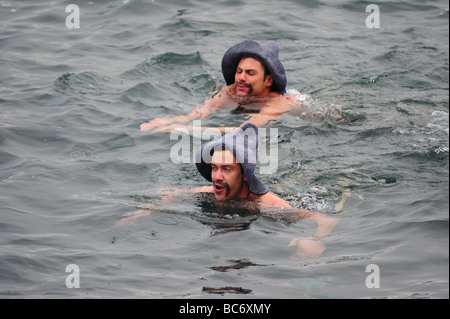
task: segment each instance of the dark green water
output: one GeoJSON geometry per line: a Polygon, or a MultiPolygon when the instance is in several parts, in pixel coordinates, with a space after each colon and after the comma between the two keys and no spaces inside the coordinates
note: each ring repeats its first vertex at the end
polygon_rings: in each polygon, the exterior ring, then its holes
{"type": "MultiPolygon", "coordinates": [[[[292,0],[224,1],[77,1],[81,12],[79,29],[67,29],[65,8],[71,1],[0,1],[0,234],[0,297],[5,298],[448,298],[449,132],[448,77],[449,56],[448,1],[379,1],[380,29],[365,27],[367,1],[296,1],[292,0]],[[139,125],[159,116],[186,114],[204,101],[216,84],[224,84],[219,64],[226,49],[245,39],[278,41],[290,88],[307,95],[307,108],[324,117],[311,119],[288,113],[272,126],[278,129],[278,171],[260,177],[272,190],[295,205],[339,217],[339,225],[323,241],[327,249],[320,257],[302,260],[289,258],[295,249],[287,246],[294,237],[315,235],[316,223],[306,220],[288,223],[281,219],[263,217],[248,210],[217,207],[196,197],[183,197],[161,206],[158,190],[169,187],[195,187],[207,184],[192,164],[174,164],[169,153],[175,142],[169,134],[140,132],[139,125]],[[120,223],[125,217],[154,202],[163,211],[138,218],[134,223],[120,223]],[[80,288],[68,289],[65,283],[68,264],[77,264],[80,270],[80,288]],[[380,288],[366,288],[366,269],[371,263],[380,266],[380,288]],[[247,294],[212,295],[202,287],[228,287],[240,287],[247,294]],[[347,115],[347,121],[335,121],[330,115],[337,113],[347,115]]],[[[240,115],[224,110],[203,121],[206,126],[234,122],[240,115]]]]}

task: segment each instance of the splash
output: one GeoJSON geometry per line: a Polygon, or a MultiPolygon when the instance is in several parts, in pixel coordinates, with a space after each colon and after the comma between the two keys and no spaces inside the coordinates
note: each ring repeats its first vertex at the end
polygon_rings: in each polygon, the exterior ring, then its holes
{"type": "Polygon", "coordinates": [[[299,208],[311,210],[324,212],[333,210],[334,204],[329,201],[330,195],[330,191],[326,187],[322,186],[311,186],[308,191],[304,192],[299,192],[295,195],[285,197],[285,200],[295,208],[299,208]]]}
{"type": "Polygon", "coordinates": [[[431,113],[425,125],[421,126],[416,125],[411,128],[398,128],[394,129],[393,133],[405,136],[409,136],[413,138],[411,149],[410,151],[414,154],[419,155],[426,156],[438,159],[446,159],[449,155],[449,113],[436,110],[431,113]]]}
{"type": "Polygon", "coordinates": [[[298,111],[291,112],[294,114],[293,115],[310,120],[317,119],[327,119],[338,122],[345,122],[347,123],[356,121],[364,118],[364,116],[355,112],[350,109],[334,103],[329,103],[315,99],[313,99],[311,95],[302,93],[295,89],[288,89],[286,94],[290,96],[295,96],[296,101],[300,102],[302,106],[298,111]]]}

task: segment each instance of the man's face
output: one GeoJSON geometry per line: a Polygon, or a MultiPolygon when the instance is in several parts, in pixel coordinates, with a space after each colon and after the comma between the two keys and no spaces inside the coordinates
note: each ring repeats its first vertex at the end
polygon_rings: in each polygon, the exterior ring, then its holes
{"type": "Polygon", "coordinates": [[[212,170],[211,175],[213,184],[214,194],[217,200],[222,201],[236,199],[238,196],[246,179],[243,173],[242,173],[240,164],[236,162],[235,158],[230,150],[219,150],[214,152],[211,163],[211,168],[212,170]]]}
{"type": "Polygon", "coordinates": [[[250,96],[259,97],[264,97],[270,91],[270,87],[273,83],[272,77],[269,75],[266,77],[264,77],[264,68],[260,62],[253,58],[249,57],[241,59],[236,70],[235,77],[236,91],[236,95],[244,97],[250,96]]]}

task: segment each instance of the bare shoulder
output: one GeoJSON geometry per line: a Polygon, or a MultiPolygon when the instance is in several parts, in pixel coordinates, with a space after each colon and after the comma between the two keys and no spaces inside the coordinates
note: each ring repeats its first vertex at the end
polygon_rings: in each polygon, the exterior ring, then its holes
{"type": "Polygon", "coordinates": [[[202,186],[204,187],[199,187],[195,189],[194,190],[195,193],[213,193],[214,191],[212,186],[202,186]]]}
{"type": "Polygon", "coordinates": [[[276,92],[272,92],[267,102],[265,107],[261,110],[260,114],[275,116],[278,116],[282,114],[290,111],[296,107],[299,107],[297,101],[293,97],[286,94],[282,95],[276,92]]]}
{"type": "Polygon", "coordinates": [[[228,87],[223,87],[219,90],[212,92],[207,99],[203,105],[209,109],[216,111],[228,105],[232,99],[230,92],[232,85],[228,87]]]}
{"type": "Polygon", "coordinates": [[[286,107],[291,109],[297,107],[302,107],[303,105],[303,103],[302,102],[297,100],[296,96],[294,95],[283,94],[280,98],[282,104],[286,107]]]}

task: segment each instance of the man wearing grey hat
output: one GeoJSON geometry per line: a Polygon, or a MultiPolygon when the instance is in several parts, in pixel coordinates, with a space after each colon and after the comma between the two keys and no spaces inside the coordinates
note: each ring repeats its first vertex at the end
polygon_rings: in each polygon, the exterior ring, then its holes
{"type": "MultiPolygon", "coordinates": [[[[298,250],[294,257],[304,258],[317,257],[325,251],[325,247],[320,239],[329,234],[338,223],[338,218],[328,216],[318,212],[295,208],[287,202],[269,190],[259,179],[256,175],[257,154],[258,146],[258,129],[254,124],[246,123],[235,131],[224,135],[220,138],[203,144],[196,152],[196,167],[200,174],[213,184],[186,191],[193,193],[205,193],[214,195],[215,200],[226,203],[231,201],[245,203],[247,208],[260,210],[267,214],[286,214],[291,218],[308,218],[317,221],[317,230],[315,236],[308,238],[294,238],[288,246],[297,246],[298,250]]],[[[129,220],[156,212],[165,212],[157,208],[148,208],[143,212],[126,220],[129,220]]],[[[171,190],[171,195],[182,193],[187,190],[171,190]]],[[[172,196],[163,197],[164,202],[172,202],[172,196]]]]}
{"type": "MultiPolygon", "coordinates": [[[[189,130],[194,128],[175,123],[185,123],[195,119],[207,118],[212,112],[234,104],[243,107],[244,113],[246,110],[245,105],[251,105],[251,114],[248,121],[260,127],[269,124],[294,107],[298,107],[302,104],[296,100],[295,96],[285,95],[287,81],[284,67],[278,59],[279,47],[275,41],[267,41],[261,45],[253,40],[246,40],[231,47],[225,54],[222,60],[222,72],[227,85],[217,94],[207,100],[204,105],[196,107],[190,114],[180,116],[160,118],[141,125],[141,132],[150,130],[168,132],[176,128],[185,128],[189,130]]],[[[227,127],[219,127],[223,132],[227,127]]]]}
{"type": "Polygon", "coordinates": [[[198,170],[205,179],[213,183],[213,185],[199,188],[196,192],[206,192],[213,193],[218,201],[234,200],[246,200],[250,201],[254,200],[259,202],[277,205],[283,207],[291,207],[289,204],[271,192],[256,176],[257,153],[259,140],[258,129],[253,123],[247,123],[233,132],[225,134],[219,139],[205,143],[196,151],[196,166],[198,170]]]}
{"type": "Polygon", "coordinates": [[[290,246],[298,246],[297,257],[305,258],[318,256],[326,249],[320,239],[330,233],[339,220],[314,211],[309,211],[295,208],[272,192],[258,178],[255,171],[257,162],[258,138],[258,129],[254,124],[246,123],[235,131],[224,135],[220,139],[203,144],[196,152],[196,166],[201,175],[214,185],[201,187],[196,189],[197,193],[213,193],[216,200],[223,202],[232,200],[243,202],[253,202],[256,208],[262,208],[269,213],[279,213],[284,211],[291,216],[299,218],[309,218],[315,220],[318,226],[316,234],[313,238],[296,238],[291,241],[290,246]]]}

